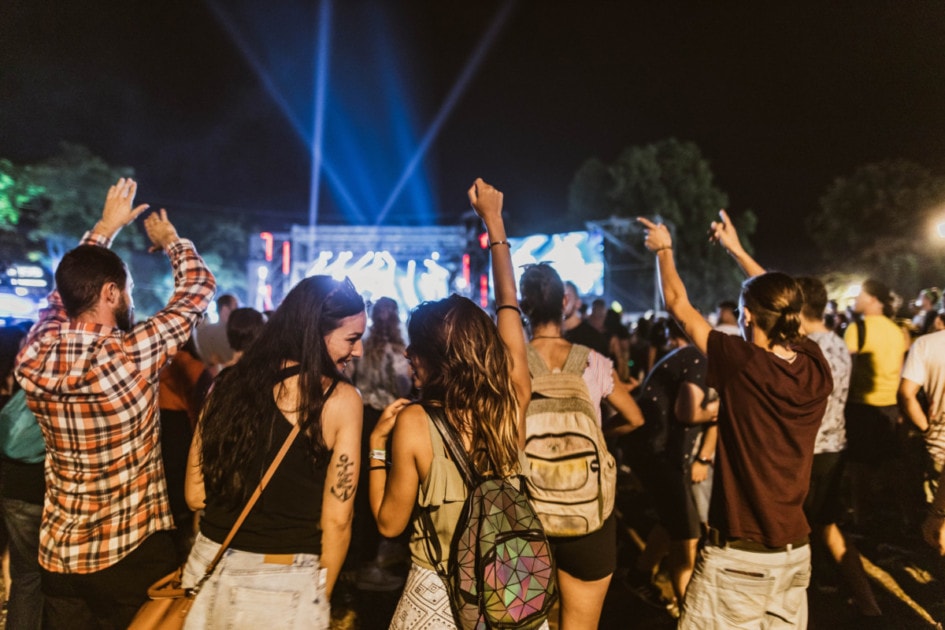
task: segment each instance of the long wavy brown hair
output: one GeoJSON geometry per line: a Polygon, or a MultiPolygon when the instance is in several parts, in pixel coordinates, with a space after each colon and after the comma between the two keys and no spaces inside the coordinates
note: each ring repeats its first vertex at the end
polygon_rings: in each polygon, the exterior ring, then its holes
{"type": "Polygon", "coordinates": [[[462,434],[471,436],[471,461],[480,474],[506,476],[515,472],[518,464],[517,404],[511,378],[511,358],[494,322],[485,312],[469,299],[454,295],[442,300],[421,304],[412,313],[408,326],[410,342],[407,355],[424,369],[425,379],[420,390],[422,401],[442,406],[450,423],[462,434]]]}

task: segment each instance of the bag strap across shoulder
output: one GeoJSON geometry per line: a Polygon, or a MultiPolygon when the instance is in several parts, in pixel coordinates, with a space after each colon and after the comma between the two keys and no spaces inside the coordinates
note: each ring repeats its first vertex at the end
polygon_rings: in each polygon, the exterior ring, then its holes
{"type": "Polygon", "coordinates": [[[449,422],[442,407],[421,404],[441,436],[448,455],[454,462],[462,476],[468,488],[472,488],[479,476],[474,470],[457,431],[449,422]]]}
{"type": "MultiPolygon", "coordinates": [[[[421,403],[421,405],[440,436],[449,458],[454,462],[462,477],[469,491],[471,492],[473,476],[470,463],[457,433],[446,417],[443,408],[421,403]]],[[[447,567],[443,566],[443,555],[438,535],[428,507],[420,510],[420,517],[425,536],[427,552],[432,564],[441,578],[448,583],[448,572],[447,567]]]]}

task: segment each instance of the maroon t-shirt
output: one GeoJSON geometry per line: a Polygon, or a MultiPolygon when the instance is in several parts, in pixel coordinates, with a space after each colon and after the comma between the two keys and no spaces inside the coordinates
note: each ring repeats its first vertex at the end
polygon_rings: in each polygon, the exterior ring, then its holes
{"type": "Polygon", "coordinates": [[[798,356],[790,362],[740,338],[712,331],[708,339],[708,384],[720,392],[719,438],[709,524],[729,537],[750,539],[772,547],[779,547],[799,540],[811,532],[803,511],[803,502],[808,492],[815,440],[833,384],[829,365],[817,345],[805,338],[792,347],[798,356]]]}

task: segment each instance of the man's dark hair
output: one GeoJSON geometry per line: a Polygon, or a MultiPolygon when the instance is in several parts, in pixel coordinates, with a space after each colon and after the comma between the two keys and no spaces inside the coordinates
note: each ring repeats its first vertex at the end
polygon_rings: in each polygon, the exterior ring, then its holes
{"type": "Polygon", "coordinates": [[[803,294],[804,302],[801,311],[803,316],[811,320],[821,320],[823,319],[828,299],[826,287],[823,282],[816,278],[807,276],[803,276],[795,279],[801,288],[803,294]]]}
{"type": "Polygon", "coordinates": [[[741,297],[745,306],[753,315],[753,324],[765,333],[769,340],[769,349],[777,344],[788,344],[796,342],[800,337],[800,314],[804,299],[800,286],[792,277],[780,272],[766,272],[743,281],[741,297]]]}
{"type": "Polygon", "coordinates": [[[241,352],[246,350],[252,341],[256,339],[265,324],[265,318],[263,314],[249,306],[232,310],[226,326],[226,334],[229,345],[235,351],[241,352]]]}
{"type": "Polygon", "coordinates": [[[95,245],[79,245],[64,256],[55,273],[56,285],[68,316],[74,319],[93,308],[98,301],[102,287],[113,281],[121,291],[125,291],[128,275],[127,268],[119,256],[107,248],[95,245]]]}
{"type": "Polygon", "coordinates": [[[224,308],[235,309],[237,308],[239,303],[238,299],[234,294],[227,293],[217,297],[216,303],[218,311],[224,308]]]}
{"type": "Polygon", "coordinates": [[[895,310],[893,305],[895,300],[891,290],[887,285],[876,279],[870,278],[863,282],[861,289],[866,293],[876,298],[882,304],[883,314],[887,317],[893,317],[895,310]]]}

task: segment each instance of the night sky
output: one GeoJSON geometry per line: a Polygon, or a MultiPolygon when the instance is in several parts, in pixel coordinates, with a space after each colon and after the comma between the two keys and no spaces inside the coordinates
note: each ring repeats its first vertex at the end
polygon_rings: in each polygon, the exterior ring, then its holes
{"type": "MultiPolygon", "coordinates": [[[[332,6],[322,152],[333,176],[321,175],[320,216],[323,221],[372,223],[388,204],[387,221],[452,224],[466,208],[465,189],[479,175],[505,190],[507,211],[516,234],[542,230],[546,217],[564,214],[571,177],[588,157],[613,161],[624,147],[672,137],[697,143],[709,161],[735,215],[750,208],[761,218],[754,241],[761,262],[791,271],[803,269],[803,220],[832,181],[871,161],[903,157],[945,174],[945,2],[841,3],[837,6],[697,3],[641,8],[630,2],[371,2],[336,0],[332,6]],[[385,203],[432,124],[440,123],[415,171],[392,204],[385,203]],[[441,109],[452,94],[454,107],[441,109]]],[[[0,156],[25,165],[51,156],[61,140],[84,144],[111,164],[134,166],[141,185],[139,199],[178,210],[246,214],[270,228],[308,221],[319,10],[317,2],[165,2],[77,3],[6,0],[0,6],[0,156]]]]}

